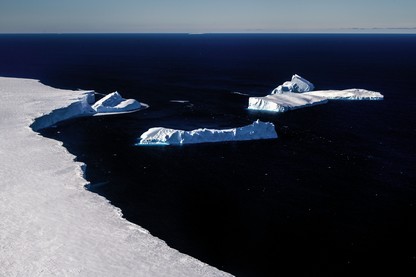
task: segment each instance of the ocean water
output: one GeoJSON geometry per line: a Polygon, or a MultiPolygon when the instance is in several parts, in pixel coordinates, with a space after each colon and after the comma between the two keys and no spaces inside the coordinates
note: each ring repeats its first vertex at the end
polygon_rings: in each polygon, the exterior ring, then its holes
{"type": "Polygon", "coordinates": [[[69,121],[43,131],[42,135],[62,141],[65,147],[87,166],[88,189],[105,197],[114,205],[121,208],[125,218],[147,229],[172,247],[237,276],[334,276],[387,273],[403,276],[413,276],[416,272],[416,151],[415,147],[416,129],[416,35],[289,35],[273,34],[195,35],[175,34],[141,35],[102,34],[98,35],[0,35],[0,75],[40,79],[45,84],[60,88],[91,89],[103,94],[117,90],[126,98],[135,98],[150,105],[149,109],[135,113],[106,117],[84,118],[69,121]],[[382,101],[343,101],[277,114],[247,111],[248,96],[263,96],[296,73],[313,82],[318,89],[364,88],[381,92],[386,98],[382,101]],[[273,140],[163,147],[136,147],[137,138],[149,128],[158,126],[183,129],[240,127],[258,120],[274,122],[279,139],[273,140]],[[180,103],[171,100],[187,100],[180,103]]]}

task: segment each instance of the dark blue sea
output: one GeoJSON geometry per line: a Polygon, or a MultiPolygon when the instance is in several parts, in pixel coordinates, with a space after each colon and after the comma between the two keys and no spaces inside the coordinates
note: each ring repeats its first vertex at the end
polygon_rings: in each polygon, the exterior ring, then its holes
{"type": "Polygon", "coordinates": [[[0,35],[0,76],[35,78],[52,87],[74,89],[93,89],[102,95],[118,90],[125,98],[134,98],[151,106],[147,109],[136,113],[113,116],[75,119],[42,131],[43,135],[63,142],[65,147],[87,166],[88,189],[105,197],[122,210],[125,218],[147,229],[172,247],[236,276],[373,276],[382,273],[394,276],[416,276],[416,35],[350,35],[214,34],[198,35],[176,34],[117,34],[73,35],[0,35]],[[296,73],[313,82],[317,89],[363,88],[381,92],[386,98],[382,101],[343,101],[277,114],[247,111],[248,96],[263,96],[296,73]],[[203,127],[218,128],[240,127],[258,120],[274,122],[279,138],[275,140],[206,144],[169,147],[135,147],[138,137],[149,128],[158,126],[190,130],[203,127]],[[188,100],[179,103],[170,100],[188,100]]]}

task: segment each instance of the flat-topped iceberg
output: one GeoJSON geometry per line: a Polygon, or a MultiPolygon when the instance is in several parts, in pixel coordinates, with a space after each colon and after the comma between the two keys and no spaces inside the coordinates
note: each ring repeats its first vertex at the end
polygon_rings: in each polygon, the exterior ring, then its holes
{"type": "Polygon", "coordinates": [[[274,124],[269,122],[262,122],[258,120],[249,125],[237,128],[225,129],[211,129],[203,128],[190,131],[179,130],[160,127],[151,128],[140,136],[140,140],[138,145],[177,145],[214,142],[237,141],[251,140],[268,139],[278,138],[275,129],[274,124]]]}
{"type": "Polygon", "coordinates": [[[303,95],[312,96],[317,96],[322,97],[329,100],[382,100],[384,97],[381,93],[373,91],[362,89],[347,89],[345,90],[327,90],[313,91],[305,93],[303,93],[303,95]]]}
{"type": "Polygon", "coordinates": [[[249,102],[248,109],[269,111],[276,112],[283,112],[299,108],[317,105],[326,103],[329,101],[321,96],[307,95],[300,93],[286,92],[284,93],[280,93],[268,95],[264,97],[250,97],[249,102]]]}
{"type": "Polygon", "coordinates": [[[137,100],[131,99],[124,99],[117,91],[107,95],[92,105],[92,109],[97,113],[115,113],[130,112],[139,110],[142,106],[137,100]]]}
{"type": "Polygon", "coordinates": [[[381,100],[385,97],[381,93],[363,89],[330,90],[325,90],[313,91],[314,85],[305,79],[295,74],[290,82],[286,82],[282,85],[273,90],[271,94],[263,97],[249,97],[248,109],[275,112],[284,112],[290,110],[322,104],[326,103],[330,100],[381,100]]]}

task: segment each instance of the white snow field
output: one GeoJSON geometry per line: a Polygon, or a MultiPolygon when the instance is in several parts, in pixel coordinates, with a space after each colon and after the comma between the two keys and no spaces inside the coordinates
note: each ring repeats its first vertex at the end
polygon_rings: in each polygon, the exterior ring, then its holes
{"type": "Polygon", "coordinates": [[[190,131],[179,130],[160,127],[151,128],[140,136],[140,141],[137,145],[181,145],[186,144],[207,143],[231,141],[258,140],[259,139],[271,139],[278,138],[275,129],[274,124],[269,122],[261,122],[258,120],[249,125],[237,128],[225,129],[217,130],[219,129],[211,129],[203,128],[190,131]]]}
{"type": "Polygon", "coordinates": [[[313,91],[314,85],[305,79],[296,74],[292,76],[292,81],[284,83],[273,90],[270,94],[263,97],[249,97],[248,109],[275,112],[284,112],[290,110],[312,106],[326,103],[330,100],[383,100],[384,96],[378,92],[361,89],[331,90],[325,90],[313,91]]]}
{"type": "Polygon", "coordinates": [[[83,187],[87,182],[83,176],[82,164],[74,161],[74,156],[67,152],[60,142],[40,136],[29,127],[35,119],[47,114],[47,119],[33,124],[37,129],[54,124],[60,120],[82,115],[85,111],[91,92],[62,90],[46,86],[35,80],[0,77],[0,276],[229,276],[229,275],[167,246],[165,242],[152,236],[144,229],[123,219],[120,210],[109,204],[107,200],[97,194],[88,191],[83,187]]]}

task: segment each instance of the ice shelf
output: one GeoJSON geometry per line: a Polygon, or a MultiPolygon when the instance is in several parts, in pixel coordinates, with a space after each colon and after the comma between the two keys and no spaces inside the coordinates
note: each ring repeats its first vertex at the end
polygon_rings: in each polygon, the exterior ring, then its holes
{"type": "Polygon", "coordinates": [[[108,200],[85,189],[87,182],[84,178],[83,164],[74,161],[75,157],[64,148],[61,142],[42,137],[28,127],[35,121],[34,126],[44,127],[70,117],[82,115],[85,111],[81,106],[87,103],[91,92],[62,90],[46,86],[35,80],[0,77],[0,219],[0,276],[230,276],[223,272],[167,246],[165,242],[151,235],[144,229],[122,218],[120,210],[110,204],[108,200]],[[62,111],[37,124],[36,119],[57,110],[62,111]]]}

